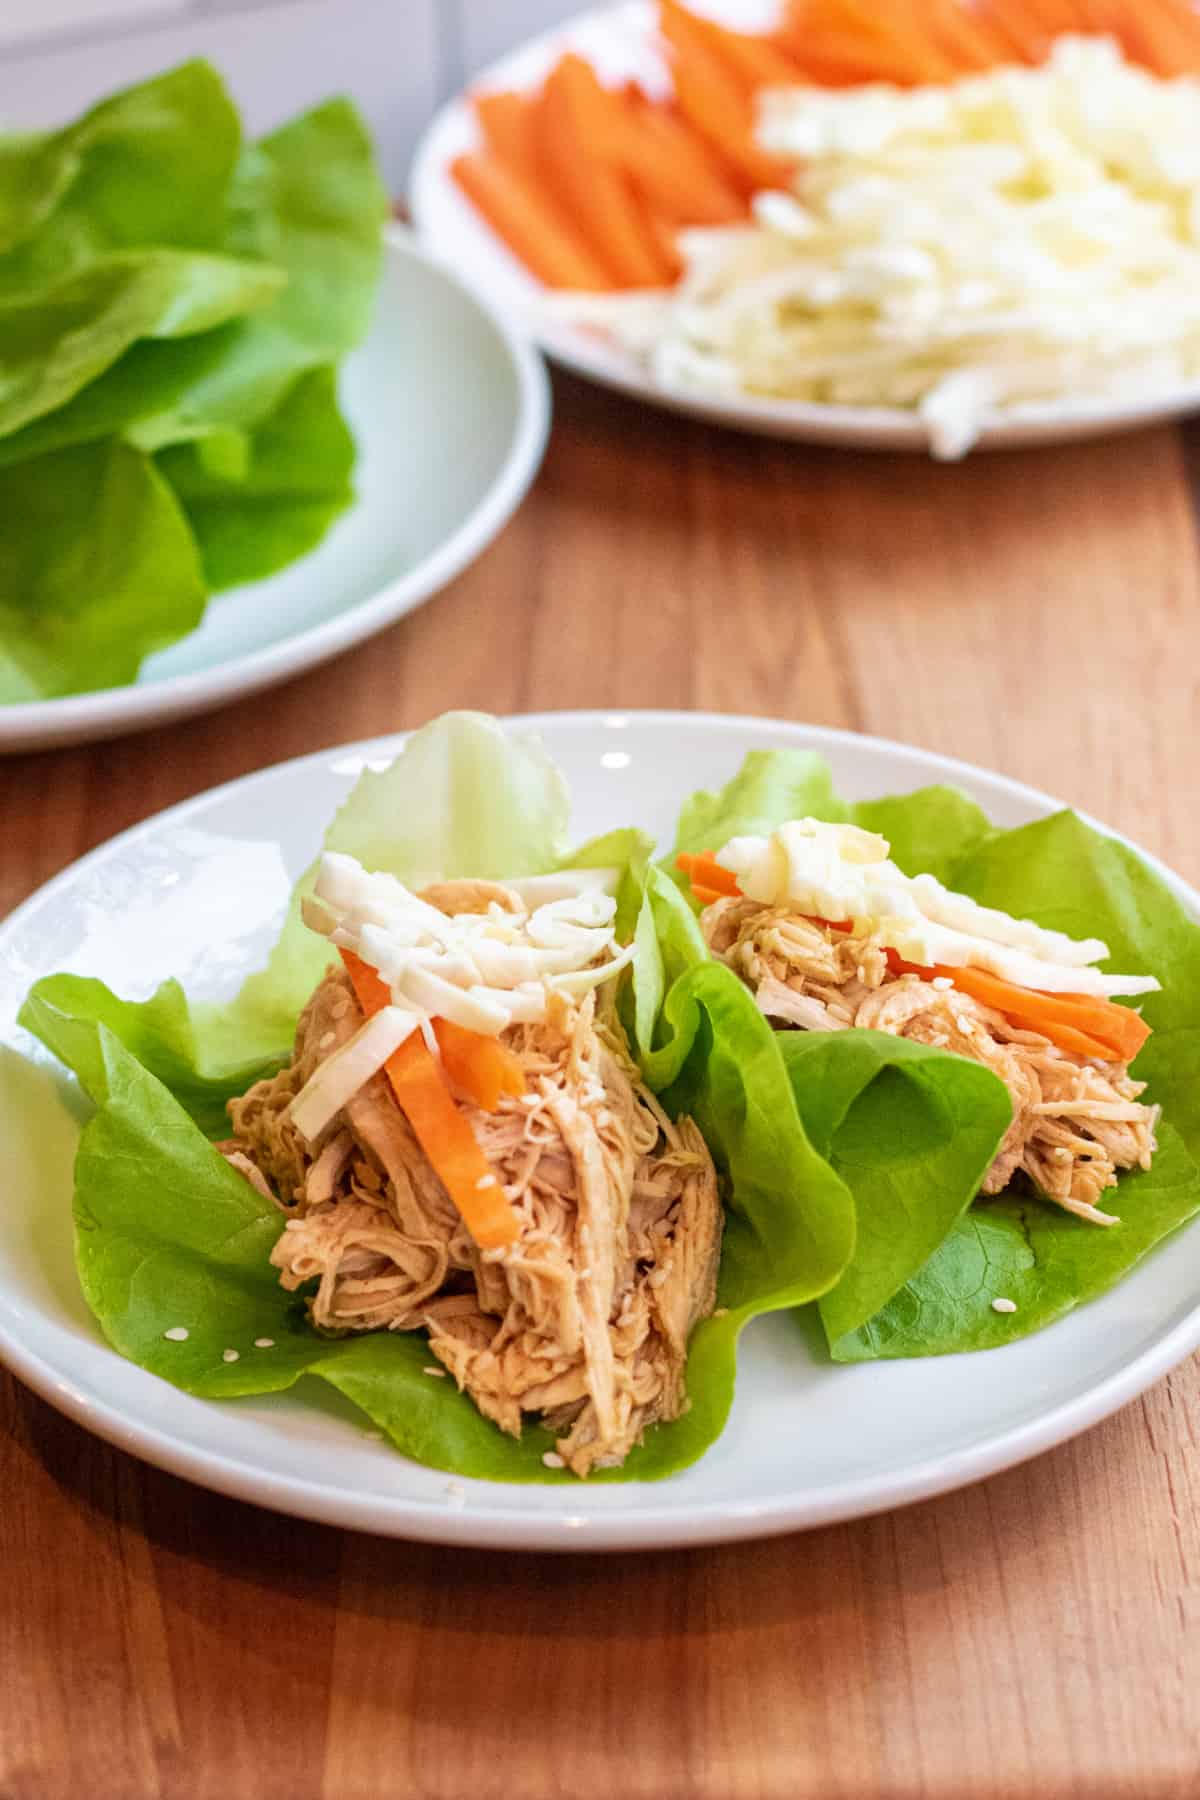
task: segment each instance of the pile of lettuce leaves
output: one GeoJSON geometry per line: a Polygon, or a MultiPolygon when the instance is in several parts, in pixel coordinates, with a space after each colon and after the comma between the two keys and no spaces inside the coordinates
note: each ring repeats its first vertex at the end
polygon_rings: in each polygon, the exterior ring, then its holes
{"type": "Polygon", "coordinates": [[[0,134],[0,641],[0,703],[36,700],[130,682],[146,656],[196,627],[211,592],[268,576],[313,548],[353,498],[354,441],[337,405],[337,365],[366,332],[380,270],[386,201],[364,125],[350,101],[331,99],[255,143],[245,140],[237,110],[212,66],[196,60],[105,100],[59,130],[0,134]]]}
{"type": "MultiPolygon", "coordinates": [[[[738,1335],[757,1314],[815,1304],[836,1362],[992,1348],[1040,1328],[1107,1288],[1200,1208],[1200,930],[1140,858],[1065,811],[1015,831],[997,831],[966,796],[945,787],[851,806],[836,796],[827,765],[805,752],[754,752],[722,793],[696,795],[682,810],[676,849],[701,850],[801,815],[851,820],[888,836],[901,867],[928,871],[982,901],[1076,935],[1103,935],[1119,968],[1156,974],[1163,988],[1145,1004],[1154,1033],[1135,1067],[1165,1111],[1153,1170],[1123,1176],[1117,1193],[1121,1224],[1105,1231],[1067,1215],[1027,1191],[978,1202],[978,1187],[1011,1118],[1007,1089],[989,1070],[946,1052],[874,1032],[774,1033],[732,972],[707,956],[691,902],[672,875],[675,852],[654,866],[648,837],[629,828],[571,849],[564,783],[536,740],[511,736],[483,714],[450,714],[415,734],[389,769],[363,773],[324,841],[418,887],[436,876],[508,877],[588,864],[621,868],[618,924],[637,949],[620,1007],[646,1076],[670,1110],[696,1116],[722,1173],[727,1215],[717,1313],[693,1333],[688,1378],[691,1409],[598,1479],[659,1478],[691,1463],[720,1435],[733,1397],[738,1335]],[[1016,1301],[1015,1314],[991,1309],[998,1294],[1016,1301]]],[[[429,1380],[422,1334],[318,1335],[306,1322],[303,1299],[283,1292],[267,1259],[283,1218],[212,1147],[227,1131],[225,1100],[288,1058],[296,1016],[325,967],[328,950],[299,921],[300,881],[273,956],[228,1005],[192,1004],[173,981],[142,1001],[121,1000],[99,981],[64,973],[38,981],[21,1019],[78,1077],[95,1106],[78,1148],[74,1210],[77,1264],[85,1296],[107,1337],[122,1354],[191,1393],[216,1398],[281,1390],[315,1375],[355,1402],[406,1456],[457,1475],[548,1482],[573,1479],[543,1465],[549,1434],[530,1426],[519,1443],[500,1434],[448,1382],[429,1380]],[[185,1323],[185,1344],[163,1337],[185,1323]]],[[[796,1356],[812,1354],[798,1328],[796,1356]]]]}

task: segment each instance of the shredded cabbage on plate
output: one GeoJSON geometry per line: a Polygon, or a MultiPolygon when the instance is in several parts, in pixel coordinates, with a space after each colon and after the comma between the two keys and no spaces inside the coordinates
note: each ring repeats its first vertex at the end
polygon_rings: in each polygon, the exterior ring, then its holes
{"type": "Polygon", "coordinates": [[[1108,38],[1063,38],[1042,68],[1003,68],[943,87],[774,90],[762,97],[758,134],[766,150],[801,162],[792,192],[759,193],[751,225],[683,233],[686,274],[672,294],[556,299],[555,315],[605,329],[661,382],[721,396],[752,395],[845,406],[913,409],[925,421],[933,454],[954,459],[972,447],[989,415],[1046,402],[1148,400],[1200,378],[1200,80],[1163,80],[1127,62],[1108,38]]]}

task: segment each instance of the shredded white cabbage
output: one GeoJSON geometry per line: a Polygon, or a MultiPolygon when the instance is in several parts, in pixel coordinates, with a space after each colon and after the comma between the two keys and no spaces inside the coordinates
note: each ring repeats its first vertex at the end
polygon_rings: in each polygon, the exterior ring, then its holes
{"type": "Polygon", "coordinates": [[[781,824],[769,837],[748,835],[731,839],[716,854],[719,865],[735,874],[742,894],[765,905],[790,907],[805,915],[852,926],[918,966],[972,967],[1034,990],[1105,997],[1142,995],[1160,988],[1154,977],[1109,975],[1093,966],[1109,956],[1108,945],[1097,939],[1080,940],[980,904],[965,895],[949,890],[927,872],[910,878],[891,860],[886,839],[854,826],[806,818],[781,824]]]}
{"type": "Polygon", "coordinates": [[[486,1035],[497,1035],[514,1022],[542,1020],[553,991],[577,995],[615,976],[627,965],[633,951],[619,952],[615,929],[616,901],[603,887],[614,882],[619,871],[570,871],[513,884],[509,891],[527,907],[518,889],[523,887],[535,902],[530,909],[514,913],[494,903],[484,912],[464,912],[452,918],[425,901],[388,873],[369,873],[351,856],[328,852],[321,858],[313,895],[304,902],[303,915],[308,926],[367,961],[389,986],[394,1004],[424,1022],[438,1017],[486,1035]]]}
{"type": "Polygon", "coordinates": [[[912,408],[924,419],[934,455],[953,459],[971,447],[990,413],[1065,399],[1141,400],[1200,376],[1200,80],[1163,80],[1124,61],[1117,45],[1105,38],[1063,38],[1043,68],[1002,68],[942,88],[778,89],[762,97],[758,136],[768,151],[804,159],[792,193],[761,193],[751,225],[682,234],[687,273],[671,295],[572,297],[554,304],[578,323],[603,326],[662,381],[724,395],[745,393],[831,404],[912,408]]]}

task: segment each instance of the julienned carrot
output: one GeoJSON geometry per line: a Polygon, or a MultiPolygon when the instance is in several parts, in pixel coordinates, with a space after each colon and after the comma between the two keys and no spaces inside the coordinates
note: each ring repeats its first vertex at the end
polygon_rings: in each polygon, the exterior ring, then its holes
{"type": "Polygon", "coordinates": [[[626,102],[622,124],[614,140],[614,153],[621,167],[651,209],[678,226],[726,225],[746,217],[746,203],[721,169],[708,145],[671,111],[641,99],[626,102]]]}
{"type": "Polygon", "coordinates": [[[485,1251],[511,1245],[519,1236],[519,1220],[467,1119],[457,1105],[420,1032],[413,1032],[388,1061],[387,1071],[395,1096],[417,1139],[478,1246],[485,1251]]]}
{"type": "Polygon", "coordinates": [[[1026,63],[1035,64],[1044,62],[1054,35],[1030,10],[1026,0],[987,0],[987,15],[1007,36],[1015,51],[1026,63]]]}
{"type": "Polygon", "coordinates": [[[1002,36],[994,31],[979,9],[971,6],[964,0],[926,0],[925,13],[930,29],[959,70],[982,72],[1008,61],[1008,47],[1002,36]]]}
{"type": "Polygon", "coordinates": [[[693,881],[691,885],[691,895],[701,907],[706,907],[725,897],[716,890],[700,885],[693,881]]]}
{"type": "Polygon", "coordinates": [[[473,96],[473,107],[488,148],[496,156],[526,179],[536,179],[536,149],[533,104],[527,95],[510,91],[493,90],[479,92],[473,96]]]}
{"type": "Polygon", "coordinates": [[[1037,1031],[1061,1047],[1081,1055],[1131,1062],[1150,1034],[1150,1028],[1135,1011],[1105,999],[1085,995],[1034,990],[1016,985],[979,968],[944,965],[929,967],[910,964],[889,951],[888,960],[895,972],[919,974],[923,979],[948,978],[957,989],[1018,1024],[1037,1031]]]}
{"type": "Polygon", "coordinates": [[[687,875],[694,889],[697,884],[726,898],[739,896],[741,891],[735,875],[717,862],[714,853],[706,851],[698,854],[680,853],[676,859],[676,866],[687,875]]]}
{"type": "Polygon", "coordinates": [[[390,989],[377,970],[354,952],[343,948],[340,952],[341,959],[353,986],[360,1007],[366,1017],[370,1017],[393,1002],[390,989]]]}
{"type": "Polygon", "coordinates": [[[1200,65],[1200,21],[1190,7],[1179,4],[1179,0],[1139,0],[1139,5],[1130,8],[1128,31],[1144,52],[1144,58],[1157,73],[1167,77],[1195,71],[1200,65]]]}
{"type": "Polygon", "coordinates": [[[601,258],[620,286],[653,287],[667,284],[671,277],[627,181],[603,157],[593,154],[589,129],[598,119],[595,73],[583,59],[571,54],[562,58],[546,79],[539,105],[539,152],[543,177],[552,187],[563,206],[586,234],[595,255],[601,258]]]}
{"type": "Polygon", "coordinates": [[[481,1034],[444,1019],[435,1019],[433,1026],[445,1071],[453,1084],[464,1091],[483,1111],[495,1112],[504,1095],[518,1096],[525,1092],[526,1083],[519,1059],[497,1038],[481,1034]]]}
{"type": "Polygon", "coordinates": [[[619,284],[602,263],[557,215],[554,208],[539,187],[496,158],[474,153],[460,155],[452,165],[452,175],[465,193],[512,250],[540,280],[552,287],[589,291],[607,291],[619,284]]]}
{"type": "MultiPolygon", "coordinates": [[[[431,1054],[420,1031],[414,1031],[385,1064],[392,1090],[417,1139],[480,1249],[500,1248],[513,1243],[519,1234],[519,1221],[467,1120],[456,1104],[436,1058],[431,1054]]],[[[352,952],[342,949],[342,958],[362,1010],[368,1017],[390,1001],[390,992],[376,970],[352,952]]]]}
{"type": "Polygon", "coordinates": [[[707,17],[693,13],[677,0],[659,0],[659,27],[666,41],[678,50],[692,44],[707,49],[724,67],[745,93],[752,94],[762,86],[786,86],[794,83],[796,74],[794,62],[766,35],[753,35],[736,32],[707,17]]]}
{"type": "MultiPolygon", "coordinates": [[[[518,1059],[497,1039],[466,1029],[447,1020],[437,1019],[433,1026],[447,1076],[485,1111],[495,1111],[502,1094],[518,1095],[525,1091],[525,1079],[518,1059]]],[[[391,990],[372,966],[349,950],[342,950],[341,955],[364,1015],[370,1016],[392,1002],[391,990]]]]}
{"type": "Polygon", "coordinates": [[[674,45],[671,66],[679,112],[753,190],[787,185],[791,172],[789,165],[766,154],[754,139],[754,104],[723,65],[702,43],[692,42],[674,45]]]}

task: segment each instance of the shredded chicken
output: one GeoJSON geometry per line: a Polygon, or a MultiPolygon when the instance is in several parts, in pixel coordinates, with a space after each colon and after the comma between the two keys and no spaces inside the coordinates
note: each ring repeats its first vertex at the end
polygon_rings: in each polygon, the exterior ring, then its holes
{"type": "MultiPolygon", "coordinates": [[[[380,1073],[352,1098],[318,1144],[306,1145],[286,1116],[286,1107],[319,1063],[352,1035],[362,1018],[345,975],[332,970],[318,987],[299,1021],[292,1064],[230,1105],[235,1137],[224,1149],[235,1167],[268,1187],[289,1217],[271,1256],[289,1290],[316,1283],[309,1305],[313,1323],[323,1330],[426,1329],[433,1354],[489,1419],[516,1436],[532,1413],[558,1434],[557,1453],[576,1474],[620,1463],[652,1424],[686,1410],[685,1367],[690,1330],[713,1309],[722,1220],[716,1176],[708,1149],[692,1120],[670,1121],[638,1079],[618,1027],[597,1017],[594,994],[578,1004],[556,995],[544,1023],[514,1025],[503,1036],[522,1062],[528,1091],[503,1098],[494,1114],[459,1100],[517,1215],[521,1232],[512,1247],[480,1253],[380,1073]]],[[[423,895],[445,911],[505,902],[493,883],[446,883],[423,895]]]]}
{"type": "Polygon", "coordinates": [[[782,1024],[812,1030],[871,1028],[950,1050],[987,1065],[1005,1082],[1013,1103],[1013,1121],[982,1186],[985,1195],[999,1194],[1020,1171],[1049,1199],[1092,1224],[1112,1225],[1117,1219],[1095,1203],[1123,1169],[1151,1166],[1159,1109],[1139,1102],[1145,1084],[1131,1080],[1123,1062],[1099,1063],[1064,1052],[1039,1033],[1016,1028],[1007,1019],[941,982],[891,974],[883,947],[873,939],[833,930],[791,913],[742,898],[716,900],[700,917],[708,946],[749,985],[764,1015],[782,1024]]]}

